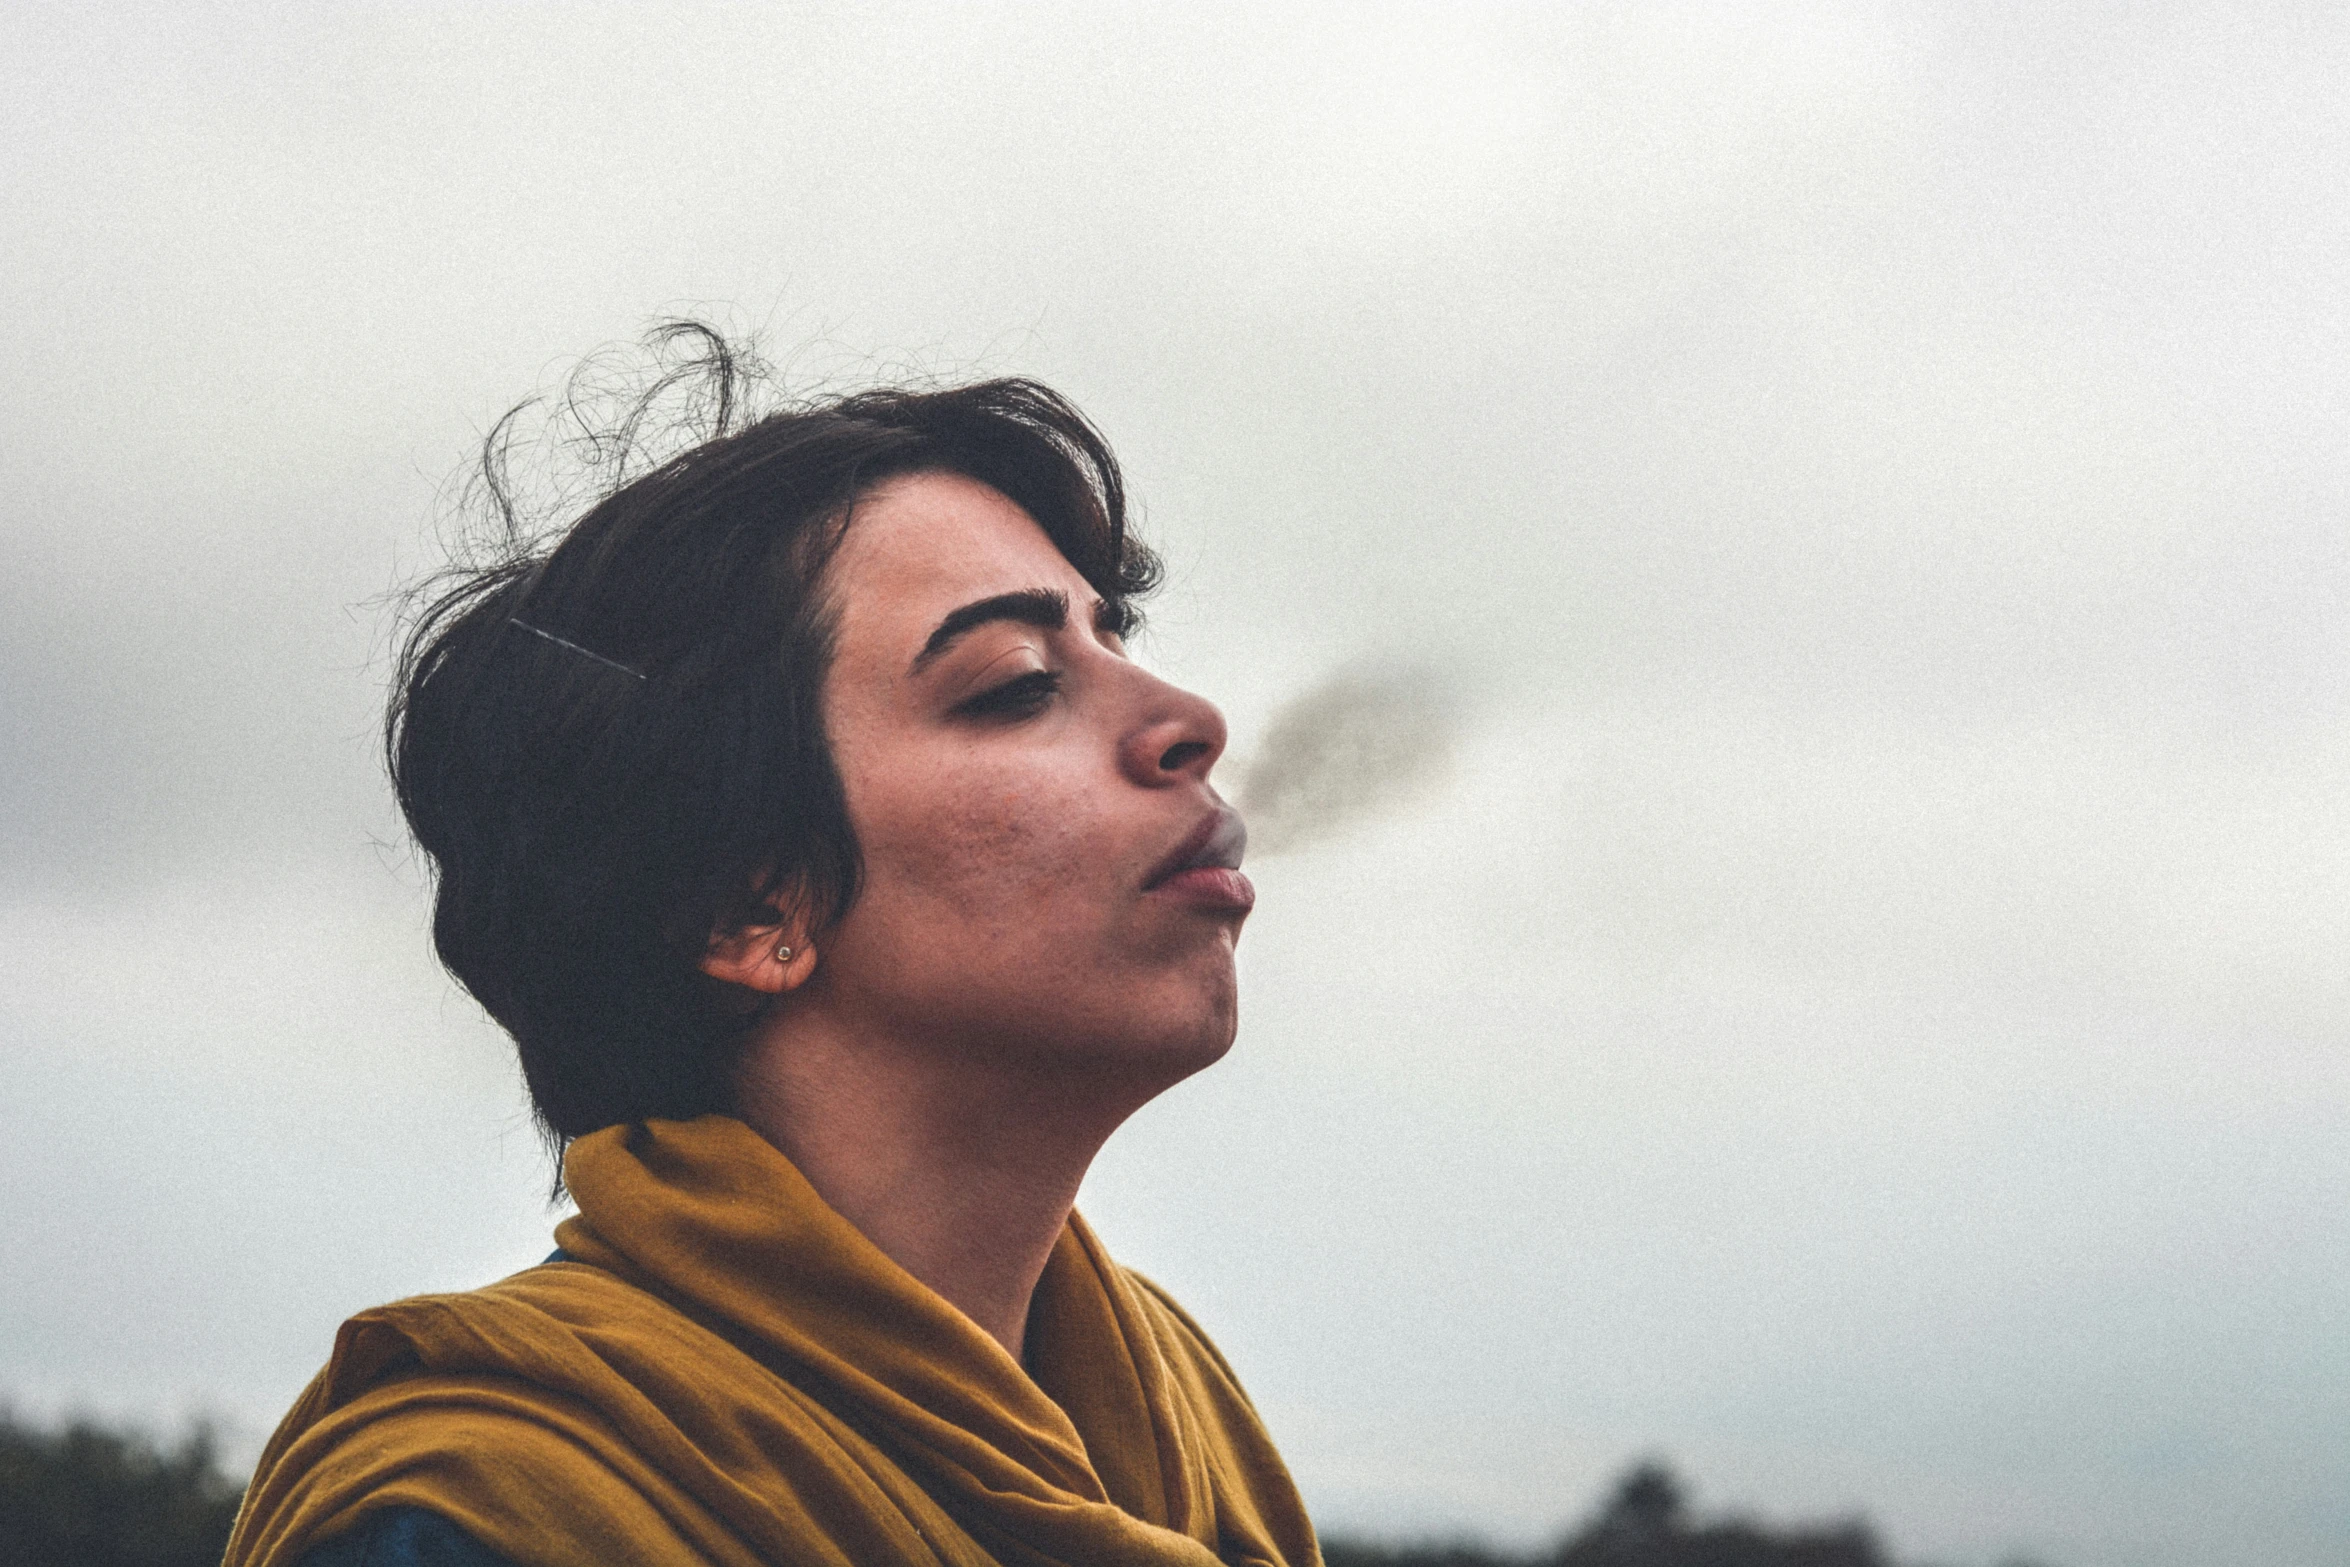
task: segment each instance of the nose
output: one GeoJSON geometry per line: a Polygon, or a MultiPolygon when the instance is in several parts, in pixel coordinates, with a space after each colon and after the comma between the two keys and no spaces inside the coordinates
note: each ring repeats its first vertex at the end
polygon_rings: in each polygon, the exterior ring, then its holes
{"type": "Polygon", "coordinates": [[[1120,744],[1121,769],[1138,785],[1155,788],[1182,782],[1203,782],[1227,745],[1227,730],[1221,711],[1203,698],[1136,669],[1135,674],[1146,683],[1137,720],[1120,744]]]}

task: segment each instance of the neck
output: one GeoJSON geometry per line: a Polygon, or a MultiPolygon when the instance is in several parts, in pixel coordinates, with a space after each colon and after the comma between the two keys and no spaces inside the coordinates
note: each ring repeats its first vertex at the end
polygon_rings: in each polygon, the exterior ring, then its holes
{"type": "Polygon", "coordinates": [[[1127,1114],[1149,1096],[1083,1092],[1066,1071],[1046,1072],[1018,1063],[1016,1051],[942,1049],[936,1041],[902,1042],[836,1026],[823,1013],[787,1013],[753,1037],[737,1077],[737,1116],[789,1157],[822,1198],[908,1273],[953,1305],[1020,1361],[1030,1300],[1094,1154],[1127,1114]]]}

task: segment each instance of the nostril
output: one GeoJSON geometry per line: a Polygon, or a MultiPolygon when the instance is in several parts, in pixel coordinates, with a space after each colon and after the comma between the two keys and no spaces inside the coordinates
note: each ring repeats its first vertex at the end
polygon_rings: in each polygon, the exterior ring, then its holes
{"type": "Polygon", "coordinates": [[[1207,743],[1199,741],[1185,741],[1171,747],[1160,756],[1158,764],[1162,771],[1171,772],[1178,771],[1191,764],[1209,751],[1207,743]]]}

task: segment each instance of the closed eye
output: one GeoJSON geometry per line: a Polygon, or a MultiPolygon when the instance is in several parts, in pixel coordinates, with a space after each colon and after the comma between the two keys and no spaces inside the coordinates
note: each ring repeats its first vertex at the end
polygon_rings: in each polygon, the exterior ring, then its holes
{"type": "Polygon", "coordinates": [[[1053,671],[1031,671],[982,692],[958,704],[953,711],[960,716],[979,718],[1017,718],[1031,716],[1047,707],[1062,684],[1061,674],[1053,671]]]}

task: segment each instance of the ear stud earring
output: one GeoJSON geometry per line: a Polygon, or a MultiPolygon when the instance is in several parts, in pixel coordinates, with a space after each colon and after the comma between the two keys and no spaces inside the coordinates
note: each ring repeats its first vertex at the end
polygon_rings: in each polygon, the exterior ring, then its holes
{"type": "Polygon", "coordinates": [[[794,950],[790,945],[779,945],[775,950],[776,961],[783,963],[787,963],[791,960],[794,950]]]}

